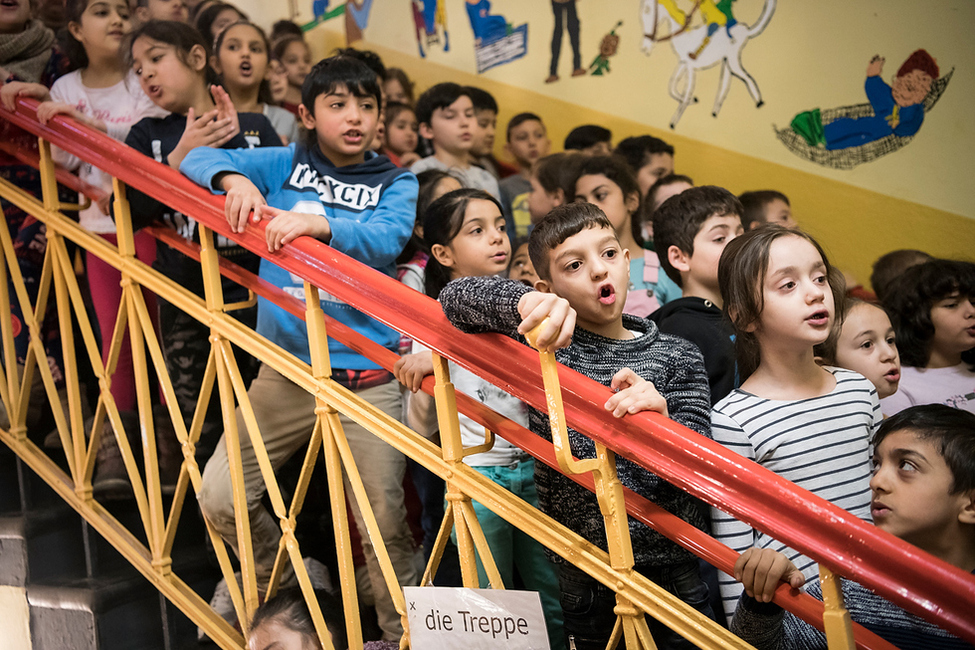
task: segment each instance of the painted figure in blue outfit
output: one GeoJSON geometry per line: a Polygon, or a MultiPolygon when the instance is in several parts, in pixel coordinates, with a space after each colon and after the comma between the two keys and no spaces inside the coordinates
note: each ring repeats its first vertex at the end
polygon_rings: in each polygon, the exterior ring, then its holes
{"type": "Polygon", "coordinates": [[[329,0],[313,0],[312,7],[314,18],[315,16],[316,21],[323,20],[329,5],[329,0]]]}
{"type": "Polygon", "coordinates": [[[504,17],[490,14],[491,6],[489,0],[467,0],[466,7],[474,34],[477,41],[485,43],[495,42],[508,34],[508,24],[504,17]]]}
{"type": "Polygon", "coordinates": [[[873,57],[868,67],[865,88],[867,97],[874,110],[874,116],[855,118],[839,118],[826,125],[822,124],[819,108],[799,114],[792,121],[791,127],[812,146],[824,145],[827,150],[835,150],[858,146],[879,140],[892,134],[901,137],[913,136],[920,129],[924,116],[924,100],[930,91],[934,80],[939,77],[939,69],[934,59],[925,50],[921,49],[911,54],[899,70],[890,87],[881,78],[885,58],[878,56],[873,57]]]}

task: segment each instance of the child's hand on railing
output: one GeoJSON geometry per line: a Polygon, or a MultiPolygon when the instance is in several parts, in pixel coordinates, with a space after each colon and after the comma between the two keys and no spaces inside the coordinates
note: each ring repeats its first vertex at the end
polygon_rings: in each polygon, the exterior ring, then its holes
{"type": "Polygon", "coordinates": [[[0,86],[0,101],[6,109],[11,111],[15,110],[15,102],[18,97],[31,97],[43,102],[50,99],[49,89],[41,84],[15,81],[0,86]]]}
{"type": "Polygon", "coordinates": [[[417,353],[404,355],[394,363],[393,374],[397,380],[414,393],[420,389],[423,379],[434,372],[432,353],[424,351],[417,353]]]}
{"type": "Polygon", "coordinates": [[[79,111],[74,105],[61,102],[49,101],[45,101],[38,106],[36,114],[38,119],[42,124],[47,125],[50,120],[58,115],[65,115],[71,117],[77,121],[103,132],[107,132],[107,125],[101,120],[92,118],[79,111]]]}
{"type": "Polygon", "coordinates": [[[568,301],[551,293],[533,291],[522,295],[517,308],[523,320],[517,329],[519,334],[526,335],[548,318],[548,322],[535,335],[532,345],[541,351],[553,351],[570,345],[575,326],[576,312],[569,305],[568,301]]]}
{"type": "Polygon", "coordinates": [[[628,413],[633,414],[643,411],[655,411],[669,418],[666,400],[661,396],[652,383],[640,377],[631,368],[623,368],[614,375],[610,386],[616,393],[605,403],[604,408],[613,412],[614,417],[618,418],[628,413]]]}
{"type": "Polygon", "coordinates": [[[792,562],[783,554],[768,548],[762,549],[752,547],[743,552],[736,562],[734,569],[734,578],[742,584],[746,593],[760,602],[771,602],[775,591],[781,581],[785,581],[795,589],[799,589],[805,582],[804,576],[792,562]]]}
{"type": "Polygon", "coordinates": [[[227,173],[217,178],[217,185],[226,192],[225,208],[225,216],[233,232],[240,233],[244,231],[248,220],[253,212],[253,223],[259,223],[262,217],[263,209],[267,207],[266,199],[257,187],[245,176],[235,173],[227,173]]]}
{"type": "Polygon", "coordinates": [[[325,243],[329,243],[331,236],[331,231],[328,219],[324,215],[286,211],[267,205],[261,209],[261,217],[270,221],[266,227],[265,234],[269,252],[276,252],[289,243],[301,236],[311,236],[325,243]]]}

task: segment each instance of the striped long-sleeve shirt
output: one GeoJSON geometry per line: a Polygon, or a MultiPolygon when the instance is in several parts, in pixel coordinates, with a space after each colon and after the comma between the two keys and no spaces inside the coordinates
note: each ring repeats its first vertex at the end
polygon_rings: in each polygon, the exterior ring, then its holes
{"type": "MultiPolygon", "coordinates": [[[[770,400],[736,389],[717,404],[712,413],[712,433],[716,441],[858,517],[869,521],[871,463],[869,442],[874,429],[882,419],[876,388],[861,375],[844,369],[828,368],[836,378],[836,387],[826,395],[800,400],[770,400]]],[[[720,510],[712,509],[712,530],[716,538],[740,553],[752,546],[775,549],[787,555],[809,580],[817,576],[818,568],[814,561],[720,510]]],[[[725,612],[730,620],[743,588],[733,577],[720,573],[719,585],[725,612]]]]}

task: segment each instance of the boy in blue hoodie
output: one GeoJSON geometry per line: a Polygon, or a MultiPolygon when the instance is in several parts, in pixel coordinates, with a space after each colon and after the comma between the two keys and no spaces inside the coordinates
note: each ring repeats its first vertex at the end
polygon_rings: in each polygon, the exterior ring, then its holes
{"type": "MultiPolygon", "coordinates": [[[[308,132],[305,141],[288,147],[235,151],[198,148],[185,157],[180,170],[199,184],[227,195],[225,213],[235,232],[242,232],[249,220],[269,219],[265,233],[271,253],[302,235],[311,236],[392,277],[396,259],[412,233],[418,185],[414,175],[369,150],[378,124],[381,94],[378,77],[360,61],[339,55],[318,62],[304,82],[299,116],[308,132]]],[[[413,565],[414,545],[406,520],[402,486],[406,457],[343,415],[342,424],[400,584],[415,585],[420,577],[413,565]]],[[[316,420],[315,397],[264,364],[247,392],[275,470],[309,441],[316,420]]],[[[401,414],[401,396],[391,374],[334,339],[328,339],[333,378],[394,418],[401,414]]],[[[280,538],[278,523],[260,504],[265,488],[248,435],[241,435],[241,448],[259,586],[267,588],[280,538]]],[[[205,467],[199,500],[202,511],[233,549],[237,541],[226,445],[221,443],[205,467]]],[[[310,364],[306,323],[263,298],[259,301],[257,332],[310,364]]],[[[325,314],[396,352],[400,334],[322,291],[321,304],[325,314]]],[[[362,540],[384,639],[398,640],[403,630],[367,535],[362,540]]],[[[260,277],[304,300],[303,281],[265,258],[261,260],[260,277]]],[[[359,530],[365,530],[363,518],[353,498],[353,512],[359,530]]],[[[238,408],[237,427],[247,429],[238,408]]],[[[294,581],[290,570],[284,579],[294,581]]]]}

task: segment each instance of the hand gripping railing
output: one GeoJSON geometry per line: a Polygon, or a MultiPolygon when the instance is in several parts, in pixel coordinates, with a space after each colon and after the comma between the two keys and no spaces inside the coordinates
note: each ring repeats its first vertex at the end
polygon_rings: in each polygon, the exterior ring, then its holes
{"type": "MultiPolygon", "coordinates": [[[[856,580],[899,605],[937,623],[965,639],[975,642],[975,627],[970,616],[975,600],[975,584],[971,577],[858,520],[746,460],[658,415],[642,414],[615,420],[596,406],[605,400],[606,389],[562,367],[563,399],[571,426],[612,450],[648,468],[674,484],[805,553],[827,567],[856,580]],[[653,431],[653,444],[644,443],[647,431],[653,431]],[[899,565],[892,576],[886,570],[895,562],[899,565]]],[[[537,376],[537,368],[529,350],[500,336],[465,337],[451,329],[436,306],[380,274],[371,272],[326,246],[307,240],[296,242],[288,253],[267,255],[259,227],[232,238],[376,318],[406,332],[431,349],[499,385],[535,407],[546,409],[545,394],[528,378],[537,376]]],[[[17,114],[0,114],[10,120],[194,218],[224,236],[233,235],[220,216],[221,200],[110,139],[60,117],[44,128],[35,121],[31,101],[21,100],[17,114]]],[[[731,552],[654,513],[652,504],[637,503],[636,511],[675,537],[725,570],[730,570],[731,552]]],[[[552,465],[551,448],[543,450],[522,430],[496,422],[495,431],[520,443],[552,465]]],[[[491,420],[491,415],[474,404],[467,404],[480,419],[491,420]]],[[[375,360],[388,367],[393,355],[387,352],[375,360]]],[[[573,549],[564,549],[563,556],[574,558],[573,549]]],[[[802,603],[806,616],[814,609],[802,603]]],[[[780,598],[789,590],[779,587],[780,598]]]]}

